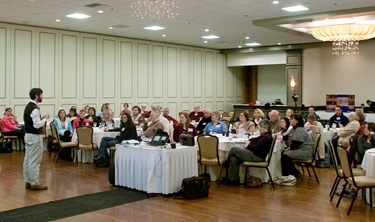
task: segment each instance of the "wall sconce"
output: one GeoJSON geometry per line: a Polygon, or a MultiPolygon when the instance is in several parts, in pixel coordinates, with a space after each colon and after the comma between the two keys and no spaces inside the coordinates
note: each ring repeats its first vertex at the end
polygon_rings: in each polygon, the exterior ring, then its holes
{"type": "Polygon", "coordinates": [[[292,76],[290,83],[291,88],[294,94],[295,90],[296,82],[294,76],[292,76]]]}

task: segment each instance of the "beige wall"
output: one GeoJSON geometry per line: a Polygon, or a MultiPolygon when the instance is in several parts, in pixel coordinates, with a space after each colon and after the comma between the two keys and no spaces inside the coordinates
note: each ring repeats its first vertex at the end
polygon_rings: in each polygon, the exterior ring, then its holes
{"type": "Polygon", "coordinates": [[[42,113],[56,114],[60,106],[68,110],[73,104],[80,108],[87,104],[100,109],[101,103],[108,102],[117,115],[120,111],[123,103],[127,102],[131,106],[145,103],[148,107],[153,103],[169,107],[172,115],[176,116],[179,111],[187,109],[192,110],[193,105],[199,105],[203,108],[230,110],[233,104],[242,102],[242,68],[226,68],[226,57],[215,50],[177,45],[90,34],[17,25],[0,24],[0,113],[7,107],[12,107],[18,118],[22,117],[24,106],[29,101],[28,94],[31,87],[41,87],[44,91],[44,99],[40,109],[42,113]]]}

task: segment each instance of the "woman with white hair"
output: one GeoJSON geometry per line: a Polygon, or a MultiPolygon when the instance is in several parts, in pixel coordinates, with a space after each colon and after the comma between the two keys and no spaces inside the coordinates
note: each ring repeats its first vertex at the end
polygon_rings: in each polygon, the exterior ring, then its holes
{"type": "Polygon", "coordinates": [[[338,145],[345,148],[349,146],[350,144],[349,140],[350,140],[351,137],[357,133],[360,127],[360,125],[357,119],[358,119],[357,114],[354,112],[350,112],[348,116],[349,120],[349,123],[344,127],[340,128],[336,128],[335,131],[339,137],[338,141],[338,145]]]}

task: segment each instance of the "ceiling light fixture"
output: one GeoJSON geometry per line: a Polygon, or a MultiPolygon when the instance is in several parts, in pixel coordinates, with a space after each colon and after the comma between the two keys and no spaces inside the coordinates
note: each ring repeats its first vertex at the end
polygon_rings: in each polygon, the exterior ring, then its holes
{"type": "Polygon", "coordinates": [[[251,46],[259,46],[262,44],[255,42],[251,43],[247,43],[244,45],[251,46]]]}
{"type": "Polygon", "coordinates": [[[78,13],[74,13],[72,14],[66,15],[66,17],[77,19],[83,19],[91,17],[91,16],[84,14],[78,13]]]}
{"type": "Polygon", "coordinates": [[[221,37],[213,35],[209,35],[207,36],[203,36],[200,38],[207,39],[216,39],[221,37]]]}
{"type": "Polygon", "coordinates": [[[309,9],[301,5],[296,5],[298,6],[285,7],[281,9],[289,12],[293,12],[304,11],[309,10],[309,9]]]}
{"type": "Polygon", "coordinates": [[[101,14],[105,12],[102,10],[98,10],[98,14],[99,13],[101,14]]]}
{"type": "Polygon", "coordinates": [[[178,8],[179,8],[178,4],[176,0],[135,0],[137,1],[131,3],[131,7],[133,10],[132,16],[139,17],[142,19],[148,17],[152,19],[160,19],[165,17],[168,18],[175,18],[175,16],[178,16],[178,8]]]}
{"type": "Polygon", "coordinates": [[[272,3],[276,5],[277,3],[278,5],[279,1],[273,1],[272,3]]]}
{"type": "Polygon", "coordinates": [[[211,31],[208,29],[203,30],[206,32],[207,32],[211,31]]]}
{"type": "Polygon", "coordinates": [[[150,27],[146,27],[143,29],[155,31],[160,30],[164,30],[165,28],[164,27],[156,26],[148,26],[150,27]]]}
{"type": "Polygon", "coordinates": [[[337,25],[332,25],[316,27],[312,29],[312,35],[316,38],[323,41],[332,41],[332,55],[355,55],[359,54],[359,41],[363,40],[367,40],[375,37],[375,25],[363,24],[341,24],[337,25]]]}

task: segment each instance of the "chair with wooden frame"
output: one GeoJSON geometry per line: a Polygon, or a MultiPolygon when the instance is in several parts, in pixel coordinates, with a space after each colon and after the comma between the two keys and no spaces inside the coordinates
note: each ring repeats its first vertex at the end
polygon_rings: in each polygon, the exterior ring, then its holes
{"type": "Polygon", "coordinates": [[[242,164],[245,168],[245,189],[247,186],[246,180],[248,175],[248,170],[250,167],[259,168],[264,168],[266,169],[273,189],[275,189],[273,180],[268,167],[269,167],[273,152],[275,145],[276,138],[274,138],[270,147],[270,149],[265,161],[261,162],[243,162],[242,164]]]}
{"type": "Polygon", "coordinates": [[[0,118],[0,134],[4,140],[10,141],[14,141],[15,147],[17,151],[17,144],[19,141],[18,147],[20,151],[21,149],[21,139],[22,139],[24,138],[20,138],[17,136],[13,136],[5,135],[2,131],[2,121],[0,118]]]}
{"type": "Polygon", "coordinates": [[[50,124],[52,136],[55,138],[57,146],[57,149],[55,155],[53,159],[54,161],[56,158],[56,165],[59,159],[59,155],[62,149],[73,149],[74,155],[74,159],[76,159],[77,150],[78,144],[74,142],[64,142],[60,141],[60,140],[56,127],[52,121],[50,124]]]}
{"type": "MultiPolygon", "coordinates": [[[[355,193],[347,214],[348,215],[350,215],[350,213],[356,198],[360,189],[369,188],[370,204],[372,207],[372,188],[375,188],[375,177],[365,176],[354,176],[349,160],[349,156],[346,150],[340,147],[337,148],[337,149],[343,172],[345,176],[344,178],[346,182],[343,187],[343,190],[345,190],[347,185],[349,184],[355,187],[355,193]]],[[[337,204],[336,207],[338,207],[343,196],[344,192],[341,192],[341,194],[337,204]]]]}
{"type": "Polygon", "coordinates": [[[314,164],[315,160],[316,155],[317,157],[319,142],[321,138],[321,134],[316,134],[314,140],[312,156],[308,159],[293,159],[292,162],[300,166],[302,166],[301,167],[303,171],[303,166],[305,166],[310,177],[311,177],[310,170],[309,172],[309,167],[311,167],[314,173],[315,178],[318,184],[320,184],[319,181],[318,177],[316,173],[314,164]]]}
{"type": "Polygon", "coordinates": [[[197,137],[197,139],[199,150],[198,160],[201,167],[201,172],[204,164],[205,168],[205,173],[206,171],[206,165],[217,165],[220,169],[218,180],[218,185],[220,188],[220,180],[221,180],[223,164],[225,163],[225,158],[223,157],[219,157],[219,153],[218,148],[219,141],[218,137],[210,135],[201,135],[197,137]]]}
{"type": "Polygon", "coordinates": [[[93,142],[93,128],[89,126],[81,126],[76,129],[76,130],[78,141],[78,149],[80,149],[81,151],[81,163],[83,159],[83,154],[82,150],[93,150],[94,151],[98,149],[98,145],[97,144],[93,142]]]}

